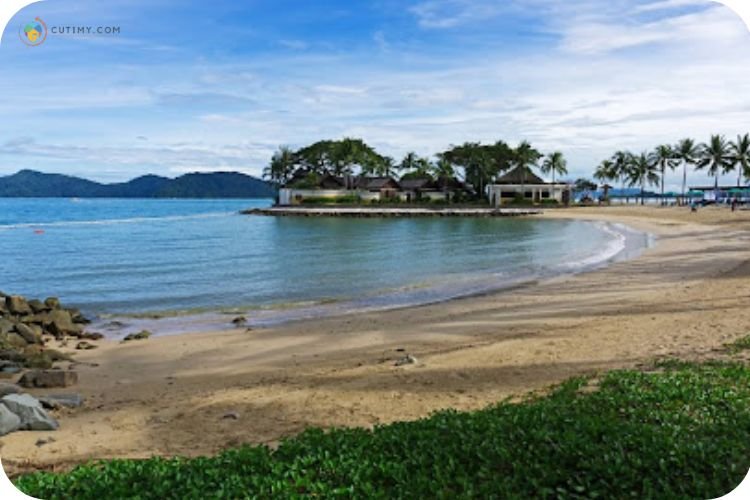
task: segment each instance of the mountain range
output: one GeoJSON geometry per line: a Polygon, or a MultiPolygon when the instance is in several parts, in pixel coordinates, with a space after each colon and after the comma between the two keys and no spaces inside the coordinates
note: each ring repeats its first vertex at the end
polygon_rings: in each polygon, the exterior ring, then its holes
{"type": "Polygon", "coordinates": [[[0,178],[0,197],[46,197],[113,198],[273,198],[276,192],[271,185],[257,178],[236,172],[194,173],[186,174],[173,179],[154,175],[145,175],[123,183],[104,184],[77,177],[59,174],[52,174],[29,170],[22,170],[14,174],[0,178]]]}

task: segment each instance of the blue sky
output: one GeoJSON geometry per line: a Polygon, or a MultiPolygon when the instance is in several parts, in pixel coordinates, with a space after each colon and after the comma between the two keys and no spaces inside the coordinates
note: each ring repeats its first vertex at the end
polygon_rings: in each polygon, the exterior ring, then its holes
{"type": "MultiPolygon", "coordinates": [[[[705,0],[505,0],[245,1],[179,2],[172,0],[120,0],[110,1],[50,0],[29,6],[16,15],[3,34],[0,57],[0,175],[26,168],[80,175],[103,181],[121,181],[147,172],[173,176],[192,171],[235,170],[258,175],[278,145],[301,146],[319,139],[358,136],[397,159],[412,149],[427,156],[464,141],[529,140],[542,151],[562,150],[568,158],[572,177],[590,175],[597,163],[618,148],[639,151],[688,136],[705,141],[712,132],[733,136],[750,131],[750,67],[747,63],[750,35],[741,20],[724,6],[705,0]],[[41,47],[27,47],[18,40],[18,27],[38,16],[52,26],[120,26],[120,35],[107,37],[50,36],[41,47]]],[[[700,173],[693,181],[704,183],[707,178],[700,173]]]]}

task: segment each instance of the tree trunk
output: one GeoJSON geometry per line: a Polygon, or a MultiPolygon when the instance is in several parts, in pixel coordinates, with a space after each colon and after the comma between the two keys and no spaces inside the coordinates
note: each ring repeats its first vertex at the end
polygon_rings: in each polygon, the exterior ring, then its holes
{"type": "Polygon", "coordinates": [[[687,166],[687,162],[684,162],[683,182],[682,189],[682,204],[685,205],[686,203],[686,186],[687,166]]]}
{"type": "Polygon", "coordinates": [[[644,206],[645,204],[645,181],[641,186],[641,205],[644,206]]]}
{"type": "Polygon", "coordinates": [[[666,169],[666,165],[662,163],[661,180],[661,205],[663,206],[665,205],[664,194],[665,193],[664,188],[664,184],[666,169]]]}

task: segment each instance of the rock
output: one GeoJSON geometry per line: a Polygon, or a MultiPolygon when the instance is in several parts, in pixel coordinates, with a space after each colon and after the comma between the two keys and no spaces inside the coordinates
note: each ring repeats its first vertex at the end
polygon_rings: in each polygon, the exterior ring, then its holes
{"type": "Polygon", "coordinates": [[[50,417],[42,407],[40,402],[35,398],[27,394],[12,394],[4,397],[0,400],[5,407],[20,418],[20,429],[25,430],[54,430],[58,429],[59,425],[56,420],[50,417]]]}
{"type": "Polygon", "coordinates": [[[50,297],[45,299],[44,303],[47,307],[50,310],[59,309],[60,307],[60,303],[58,298],[56,297],[50,297]]]}
{"type": "Polygon", "coordinates": [[[18,382],[20,386],[27,388],[45,388],[66,387],[74,385],[78,382],[78,376],[77,372],[68,370],[67,371],[59,370],[33,370],[24,374],[18,382]]]}
{"type": "Polygon", "coordinates": [[[0,335],[4,335],[13,331],[15,327],[15,323],[9,320],[4,318],[0,318],[0,335]]]}
{"type": "Polygon", "coordinates": [[[401,366],[413,364],[417,364],[418,362],[416,358],[410,355],[407,355],[402,358],[396,361],[395,366],[401,366]]]}
{"type": "Polygon", "coordinates": [[[28,344],[26,340],[22,336],[15,332],[11,332],[4,336],[5,342],[11,347],[21,349],[25,348],[28,344]]]}
{"type": "Polygon", "coordinates": [[[222,419],[226,419],[237,420],[241,417],[240,416],[238,412],[233,411],[227,413],[222,416],[222,419]]]}
{"type": "Polygon", "coordinates": [[[8,311],[12,314],[16,315],[20,315],[31,314],[32,310],[29,306],[28,302],[24,298],[20,296],[9,296],[5,298],[6,302],[6,307],[8,311]]]}
{"type": "Polygon", "coordinates": [[[57,309],[47,313],[47,320],[45,324],[46,329],[57,338],[67,335],[76,335],[80,334],[82,330],[80,326],[74,324],[73,320],[69,312],[61,309],[57,309]]]}
{"type": "Polygon", "coordinates": [[[98,346],[95,345],[85,341],[82,341],[77,343],[75,349],[78,350],[89,350],[96,349],[98,346]]]}
{"type": "Polygon", "coordinates": [[[0,436],[2,436],[20,429],[21,425],[21,418],[11,411],[4,405],[0,403],[0,436]]]}
{"type": "Polygon", "coordinates": [[[57,409],[62,407],[73,408],[77,408],[83,405],[84,399],[80,394],[56,394],[54,395],[40,396],[38,399],[44,408],[57,409]]]}
{"type": "Polygon", "coordinates": [[[149,330],[144,330],[136,334],[130,334],[126,336],[123,340],[123,342],[128,342],[134,340],[141,340],[148,339],[152,334],[149,330]]]}
{"type": "Polygon", "coordinates": [[[28,300],[28,305],[35,314],[45,312],[52,309],[38,299],[34,299],[29,301],[28,300]]]}
{"type": "Polygon", "coordinates": [[[232,322],[234,325],[239,326],[243,325],[247,323],[247,318],[244,316],[238,316],[233,319],[232,322]]]}
{"type": "Polygon", "coordinates": [[[9,374],[14,374],[18,373],[22,371],[22,366],[16,362],[4,360],[0,360],[0,373],[9,374]]]}
{"type": "Polygon", "coordinates": [[[0,382],[0,398],[10,394],[16,394],[21,392],[21,387],[15,384],[0,382]]]}
{"type": "Polygon", "coordinates": [[[94,332],[84,332],[78,337],[81,339],[90,340],[97,341],[95,340],[100,340],[104,338],[104,335],[100,333],[94,332]]]}
{"type": "Polygon", "coordinates": [[[31,327],[22,323],[18,323],[20,324],[15,325],[15,331],[29,344],[41,344],[41,333],[37,334],[37,332],[31,327]]]}
{"type": "Polygon", "coordinates": [[[92,321],[87,318],[77,309],[68,309],[69,312],[74,323],[79,324],[90,324],[92,321]]]}

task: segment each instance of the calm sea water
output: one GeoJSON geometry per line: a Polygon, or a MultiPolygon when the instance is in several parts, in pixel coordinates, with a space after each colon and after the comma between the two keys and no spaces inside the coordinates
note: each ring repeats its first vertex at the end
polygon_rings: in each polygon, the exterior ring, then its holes
{"type": "Polygon", "coordinates": [[[270,201],[226,200],[0,199],[0,291],[32,297],[59,296],[65,304],[81,308],[87,314],[98,317],[125,316],[133,329],[147,326],[166,333],[187,328],[185,319],[134,318],[142,313],[196,313],[209,327],[228,322],[221,312],[247,312],[251,323],[263,323],[362,309],[383,308],[428,302],[505,287],[534,278],[579,271],[612,259],[626,248],[636,249],[645,245],[645,236],[629,234],[623,228],[575,221],[463,218],[405,219],[276,218],[238,215],[240,209],[270,205],[270,201]]]}

